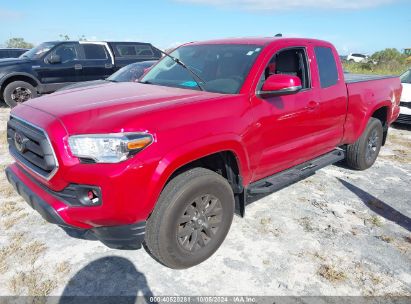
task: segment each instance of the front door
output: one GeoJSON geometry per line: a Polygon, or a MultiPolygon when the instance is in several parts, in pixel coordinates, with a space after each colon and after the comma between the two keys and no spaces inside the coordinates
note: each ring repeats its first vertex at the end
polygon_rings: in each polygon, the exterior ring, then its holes
{"type": "Polygon", "coordinates": [[[77,67],[79,63],[79,55],[78,44],[74,43],[64,43],[55,47],[41,62],[39,66],[35,67],[36,71],[38,74],[40,81],[45,87],[45,92],[50,91],[51,92],[67,84],[77,82],[81,80],[79,70],[77,67]],[[53,56],[58,56],[60,62],[51,63],[50,58],[53,56]]]}
{"type": "Polygon", "coordinates": [[[286,74],[300,77],[303,89],[296,94],[263,98],[259,96],[253,96],[251,101],[254,105],[259,137],[259,145],[261,149],[261,156],[254,170],[253,181],[269,176],[315,157],[317,153],[316,145],[318,144],[316,136],[322,129],[316,122],[319,117],[319,101],[318,90],[311,77],[310,66],[313,56],[312,49],[305,46],[277,50],[267,64],[261,76],[257,89],[261,88],[264,81],[270,74],[286,74]]]}

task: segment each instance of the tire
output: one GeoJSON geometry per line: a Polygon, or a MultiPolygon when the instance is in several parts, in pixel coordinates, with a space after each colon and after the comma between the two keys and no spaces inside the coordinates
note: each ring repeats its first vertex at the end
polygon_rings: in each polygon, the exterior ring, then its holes
{"type": "Polygon", "coordinates": [[[347,146],[347,153],[346,162],[349,167],[358,170],[364,170],[370,168],[374,163],[379,153],[380,149],[382,145],[383,137],[383,128],[380,120],[374,118],[370,118],[366,128],[360,138],[353,144],[347,146]]]}
{"type": "Polygon", "coordinates": [[[36,89],[30,84],[26,82],[22,81],[15,81],[8,84],[5,88],[3,94],[3,98],[6,104],[12,108],[30,99],[38,96],[36,89]]]}
{"type": "Polygon", "coordinates": [[[230,185],[222,176],[210,170],[202,168],[194,168],[182,173],[171,180],[163,190],[153,212],[147,221],[145,239],[145,248],[157,261],[168,267],[175,269],[183,269],[199,264],[211,256],[219,247],[224,240],[231,225],[234,213],[234,196],[230,185]]]}

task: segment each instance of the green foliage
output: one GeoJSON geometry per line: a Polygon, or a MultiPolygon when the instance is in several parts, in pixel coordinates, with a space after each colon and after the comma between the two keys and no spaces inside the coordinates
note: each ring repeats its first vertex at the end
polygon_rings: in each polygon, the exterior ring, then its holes
{"type": "Polygon", "coordinates": [[[399,75],[409,68],[406,59],[408,57],[400,53],[397,49],[393,48],[387,48],[387,49],[374,53],[367,62],[358,63],[352,62],[343,62],[344,71],[345,70],[351,73],[357,74],[370,74],[393,75],[399,75]]]}
{"type": "Polygon", "coordinates": [[[24,38],[9,38],[5,43],[6,47],[11,48],[28,48],[28,49],[33,47],[35,46],[31,43],[25,41],[24,38]]]}
{"type": "MultiPolygon", "coordinates": [[[[67,41],[71,40],[69,35],[65,34],[61,34],[59,35],[60,39],[60,40],[67,41]]],[[[82,36],[79,36],[78,40],[81,41],[87,41],[87,37],[86,39],[85,35],[80,35],[82,36]]]]}
{"type": "Polygon", "coordinates": [[[59,36],[60,40],[67,41],[71,40],[70,39],[69,35],[66,34],[62,35],[64,34],[59,34],[59,36]]]}
{"type": "Polygon", "coordinates": [[[400,53],[397,49],[393,48],[388,48],[386,49],[375,53],[371,56],[371,60],[375,61],[381,64],[393,63],[397,63],[401,64],[405,63],[406,57],[404,54],[400,53]]]}

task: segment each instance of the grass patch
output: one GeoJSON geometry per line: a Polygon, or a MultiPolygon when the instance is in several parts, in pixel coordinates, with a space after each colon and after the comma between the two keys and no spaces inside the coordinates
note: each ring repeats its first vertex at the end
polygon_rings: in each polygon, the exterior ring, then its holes
{"type": "Polygon", "coordinates": [[[27,217],[28,215],[27,213],[23,213],[16,216],[9,218],[7,218],[3,223],[3,227],[4,225],[5,230],[8,230],[17,224],[23,219],[27,217]]]}
{"type": "Polygon", "coordinates": [[[323,264],[319,268],[317,272],[317,274],[329,281],[333,283],[344,281],[347,279],[347,275],[342,271],[339,270],[335,268],[335,266],[323,264]]]}
{"type": "Polygon", "coordinates": [[[64,276],[68,275],[71,270],[71,266],[69,262],[65,261],[62,262],[56,266],[55,270],[55,274],[59,275],[63,275],[64,276]]]}
{"type": "Polygon", "coordinates": [[[39,269],[33,269],[27,272],[20,272],[13,277],[8,285],[15,295],[43,296],[49,295],[53,289],[57,287],[57,281],[53,279],[44,279],[43,274],[39,269]]]}
{"type": "Polygon", "coordinates": [[[344,70],[350,73],[357,74],[363,74],[386,75],[399,75],[406,71],[408,67],[408,64],[393,63],[379,64],[375,65],[371,63],[363,63],[347,62],[343,62],[343,66],[344,70]]]}
{"type": "Polygon", "coordinates": [[[380,217],[376,216],[372,216],[369,220],[369,222],[373,225],[377,227],[381,227],[383,226],[383,222],[381,221],[380,217]]]}
{"type": "Polygon", "coordinates": [[[24,244],[24,233],[17,233],[12,235],[10,242],[7,246],[0,248],[0,273],[5,273],[8,269],[8,265],[7,261],[10,256],[12,256],[16,255],[23,246],[24,244]]]}
{"type": "Polygon", "coordinates": [[[7,138],[7,130],[1,130],[0,133],[0,147],[1,149],[5,149],[8,145],[7,138]]]}
{"type": "Polygon", "coordinates": [[[9,184],[3,184],[0,189],[0,193],[1,197],[6,199],[9,198],[10,198],[15,195],[15,191],[13,187],[9,184]]]}
{"type": "Polygon", "coordinates": [[[16,202],[5,202],[0,205],[0,215],[5,216],[9,216],[13,214],[23,210],[23,208],[18,206],[16,202]]]}
{"type": "Polygon", "coordinates": [[[304,217],[302,218],[297,220],[298,222],[303,228],[305,232],[312,232],[314,231],[314,227],[312,226],[312,222],[308,217],[304,217]]]}
{"type": "Polygon", "coordinates": [[[379,235],[381,236],[376,236],[376,238],[381,240],[387,243],[392,243],[394,240],[395,239],[389,236],[383,235],[379,235]]]}
{"type": "Polygon", "coordinates": [[[259,231],[262,233],[268,234],[270,233],[277,237],[281,234],[283,233],[281,229],[272,227],[272,219],[270,218],[262,218],[260,221],[260,226],[259,231]]]}

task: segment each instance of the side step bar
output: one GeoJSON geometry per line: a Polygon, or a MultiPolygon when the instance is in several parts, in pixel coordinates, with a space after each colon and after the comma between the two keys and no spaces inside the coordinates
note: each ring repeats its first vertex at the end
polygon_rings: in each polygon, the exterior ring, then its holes
{"type": "Polygon", "coordinates": [[[326,154],[320,156],[307,162],[301,164],[286,170],[280,172],[276,174],[266,178],[250,184],[247,190],[247,194],[251,196],[254,195],[266,194],[274,192],[279,190],[298,181],[308,177],[314,174],[318,170],[322,168],[342,160],[345,158],[345,151],[338,148],[326,154]]]}

